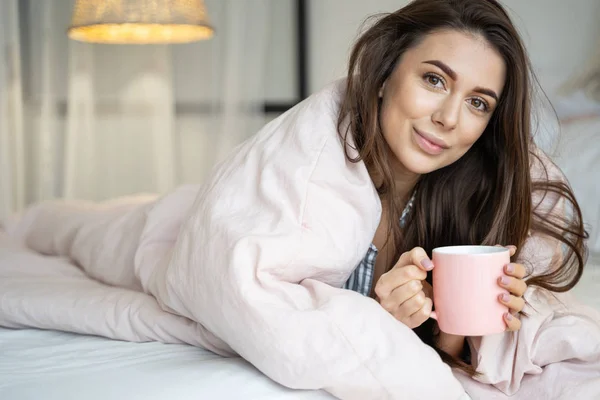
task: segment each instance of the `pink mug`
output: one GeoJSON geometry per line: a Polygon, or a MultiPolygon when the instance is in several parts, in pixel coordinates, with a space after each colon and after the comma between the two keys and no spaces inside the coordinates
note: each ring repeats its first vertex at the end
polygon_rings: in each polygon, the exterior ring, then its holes
{"type": "Polygon", "coordinates": [[[508,248],[489,246],[450,246],[434,248],[432,260],[434,265],[433,274],[433,292],[435,311],[431,312],[431,317],[437,320],[440,330],[446,333],[465,336],[480,336],[503,332],[507,328],[502,315],[509,309],[499,302],[499,295],[508,292],[498,285],[498,279],[504,275],[504,266],[511,262],[508,248]]]}

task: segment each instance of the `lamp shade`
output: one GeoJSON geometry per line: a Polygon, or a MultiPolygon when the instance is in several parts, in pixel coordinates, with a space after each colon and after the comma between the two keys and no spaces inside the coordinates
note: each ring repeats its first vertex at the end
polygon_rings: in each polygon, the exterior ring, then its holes
{"type": "Polygon", "coordinates": [[[184,43],[211,38],[214,31],[208,20],[203,0],[76,0],[73,12],[71,25],[68,31],[68,35],[71,39],[87,42],[114,44],[153,44],[184,43]]]}

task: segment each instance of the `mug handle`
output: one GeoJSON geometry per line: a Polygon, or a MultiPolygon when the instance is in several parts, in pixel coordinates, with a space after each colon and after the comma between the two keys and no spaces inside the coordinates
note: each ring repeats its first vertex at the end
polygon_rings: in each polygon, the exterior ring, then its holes
{"type": "Polygon", "coordinates": [[[430,318],[432,318],[437,321],[438,321],[438,317],[436,311],[432,311],[430,314],[430,318]]]}

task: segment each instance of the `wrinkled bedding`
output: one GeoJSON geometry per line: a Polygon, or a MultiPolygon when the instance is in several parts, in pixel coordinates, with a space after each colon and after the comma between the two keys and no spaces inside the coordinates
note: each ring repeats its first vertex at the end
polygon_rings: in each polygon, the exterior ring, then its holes
{"type": "MultiPolygon", "coordinates": [[[[40,203],[4,224],[10,240],[28,248],[20,261],[0,262],[0,326],[15,328],[35,327],[89,334],[130,341],[156,341],[193,344],[224,356],[241,356],[273,380],[292,389],[322,389],[341,399],[465,399],[468,393],[473,399],[504,398],[600,398],[600,319],[594,311],[571,301],[567,296],[554,297],[532,288],[525,295],[531,306],[519,332],[469,339],[474,362],[481,376],[475,380],[453,371],[407,327],[397,321],[372,299],[340,288],[366,252],[377,226],[382,207],[363,163],[349,163],[344,156],[345,143],[339,139],[335,126],[340,88],[332,85],[269,124],[219,165],[206,184],[185,186],[160,198],[134,197],[103,203],[60,201],[40,203]],[[27,267],[30,255],[49,256],[47,269],[27,267]],[[58,262],[56,257],[68,258],[80,268],[75,269],[58,262]]],[[[550,265],[557,245],[534,235],[523,252],[535,270],[550,265]]],[[[552,213],[561,205],[549,198],[540,205],[552,213]]]]}

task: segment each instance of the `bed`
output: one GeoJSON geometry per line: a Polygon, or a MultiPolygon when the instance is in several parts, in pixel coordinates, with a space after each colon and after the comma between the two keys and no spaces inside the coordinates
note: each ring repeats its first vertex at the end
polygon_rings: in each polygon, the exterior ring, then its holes
{"type": "MultiPolygon", "coordinates": [[[[7,400],[43,399],[47,400],[84,399],[145,399],[149,400],[178,399],[265,399],[331,399],[331,395],[317,391],[296,391],[288,389],[272,381],[248,363],[240,358],[225,358],[195,346],[154,342],[135,343],[51,330],[0,328],[0,399],[7,400]]],[[[0,231],[0,263],[22,267],[23,277],[27,277],[29,267],[48,269],[72,268],[66,260],[48,257],[32,257],[30,252],[16,245],[0,231]],[[28,266],[23,265],[23,260],[31,260],[28,266]]],[[[51,270],[44,277],[35,277],[52,291],[51,270]]]]}
{"type": "MultiPolygon", "coordinates": [[[[156,342],[134,343],[50,330],[0,328],[0,399],[19,400],[38,399],[59,400],[84,398],[88,400],[123,399],[161,400],[166,399],[251,399],[255,400],[280,399],[329,399],[334,398],[322,391],[296,391],[285,388],[272,381],[241,358],[225,358],[197,347],[180,344],[164,344],[156,342]]],[[[580,283],[572,292],[582,301],[600,310],[600,260],[591,259],[580,283]]],[[[25,251],[16,246],[4,235],[0,234],[0,263],[19,262],[25,251]]],[[[65,264],[67,260],[53,259],[36,266],[52,268],[65,264]]]]}

